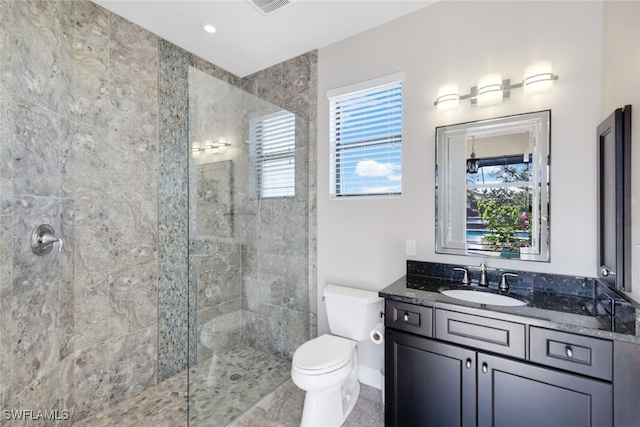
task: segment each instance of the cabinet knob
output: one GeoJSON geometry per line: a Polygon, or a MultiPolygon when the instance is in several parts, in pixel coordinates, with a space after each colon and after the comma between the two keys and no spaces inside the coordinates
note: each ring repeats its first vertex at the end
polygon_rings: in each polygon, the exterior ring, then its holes
{"type": "Polygon", "coordinates": [[[486,362],[484,362],[481,369],[484,374],[486,374],[488,371],[488,366],[486,362]]]}
{"type": "Polygon", "coordinates": [[[408,322],[410,317],[408,313],[405,313],[403,317],[404,321],[407,322],[408,322]]]}
{"type": "Polygon", "coordinates": [[[466,361],[465,366],[468,369],[470,369],[472,365],[471,357],[470,359],[469,357],[466,361]]]}
{"type": "Polygon", "coordinates": [[[571,347],[569,346],[567,346],[565,350],[566,354],[566,355],[568,358],[572,358],[573,356],[573,351],[571,347]]]}

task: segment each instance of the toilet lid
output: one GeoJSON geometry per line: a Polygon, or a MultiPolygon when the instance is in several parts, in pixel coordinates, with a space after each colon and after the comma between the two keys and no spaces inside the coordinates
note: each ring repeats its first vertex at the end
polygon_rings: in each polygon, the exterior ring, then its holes
{"type": "Polygon", "coordinates": [[[324,371],[331,370],[330,368],[337,369],[346,364],[351,358],[354,348],[353,341],[345,338],[325,334],[309,341],[303,344],[295,351],[291,362],[299,369],[310,371],[324,371]]]}

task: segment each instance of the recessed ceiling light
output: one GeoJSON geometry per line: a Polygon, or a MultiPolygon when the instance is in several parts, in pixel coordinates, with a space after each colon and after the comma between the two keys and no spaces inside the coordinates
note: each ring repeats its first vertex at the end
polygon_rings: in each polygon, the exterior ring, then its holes
{"type": "Polygon", "coordinates": [[[216,32],[216,28],[212,25],[211,24],[207,24],[203,26],[204,31],[208,32],[206,33],[211,33],[211,34],[216,32]]]}

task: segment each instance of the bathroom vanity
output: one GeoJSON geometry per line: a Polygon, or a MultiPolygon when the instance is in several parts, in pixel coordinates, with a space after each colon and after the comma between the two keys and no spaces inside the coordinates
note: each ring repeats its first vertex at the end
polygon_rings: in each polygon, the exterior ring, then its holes
{"type": "MultiPolygon", "coordinates": [[[[561,426],[640,426],[640,410],[637,399],[640,394],[640,341],[637,311],[634,305],[602,284],[597,279],[522,272],[510,278],[508,291],[499,292],[497,288],[504,271],[488,269],[489,289],[460,284],[461,273],[453,268],[460,266],[407,261],[407,275],[379,292],[385,299],[385,401],[385,426],[561,426]],[[527,302],[520,306],[504,306],[476,303],[446,296],[441,290],[453,288],[498,294],[527,302]]],[[[480,272],[470,268],[469,273],[473,281],[480,272]]]]}

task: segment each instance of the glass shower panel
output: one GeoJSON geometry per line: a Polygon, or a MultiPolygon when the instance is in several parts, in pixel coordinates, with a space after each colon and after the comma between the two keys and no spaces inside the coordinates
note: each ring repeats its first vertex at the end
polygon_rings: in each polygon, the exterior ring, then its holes
{"type": "Polygon", "coordinates": [[[189,69],[190,146],[189,177],[189,219],[190,321],[189,418],[191,426],[225,426],[289,377],[291,356],[298,346],[309,338],[308,154],[309,128],[305,120],[249,93],[194,68],[189,69]]]}

